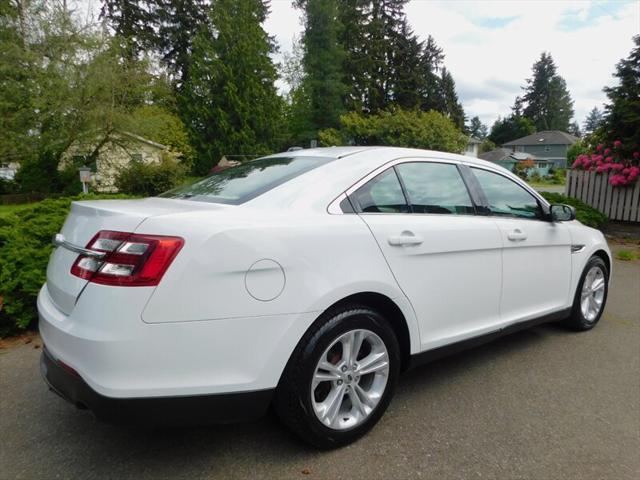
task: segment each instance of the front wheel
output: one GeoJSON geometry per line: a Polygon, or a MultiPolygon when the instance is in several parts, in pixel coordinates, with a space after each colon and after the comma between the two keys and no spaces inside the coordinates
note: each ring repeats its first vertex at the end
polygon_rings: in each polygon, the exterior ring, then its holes
{"type": "Polygon", "coordinates": [[[333,448],[345,445],[358,439],[374,426],[387,408],[395,389],[400,365],[400,357],[398,343],[393,331],[383,317],[372,309],[360,306],[350,306],[323,315],[316,321],[297,346],[286,368],[278,387],[275,404],[277,412],[286,425],[305,441],[321,448],[333,448]]]}
{"type": "Polygon", "coordinates": [[[593,256],[588,261],[583,272],[576,292],[572,309],[570,316],[565,322],[568,327],[577,331],[584,331],[593,328],[597,323],[601,317],[605,306],[608,293],[609,272],[605,263],[599,256],[593,256]]]}

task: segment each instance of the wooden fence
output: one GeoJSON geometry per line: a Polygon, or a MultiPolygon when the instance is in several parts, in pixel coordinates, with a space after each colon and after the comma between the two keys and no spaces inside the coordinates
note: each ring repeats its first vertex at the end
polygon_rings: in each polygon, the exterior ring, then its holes
{"type": "Polygon", "coordinates": [[[635,186],[620,187],[614,187],[609,184],[609,174],[583,171],[579,170],[568,170],[565,191],[565,195],[578,199],[602,212],[611,220],[634,222],[640,222],[640,181],[636,181],[635,186]]]}

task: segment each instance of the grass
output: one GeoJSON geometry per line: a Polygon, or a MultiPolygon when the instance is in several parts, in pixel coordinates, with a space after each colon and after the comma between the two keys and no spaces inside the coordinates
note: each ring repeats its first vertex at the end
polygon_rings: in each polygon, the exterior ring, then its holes
{"type": "Polygon", "coordinates": [[[618,260],[625,261],[631,261],[635,259],[636,258],[636,254],[628,250],[619,250],[615,255],[615,256],[618,260]]]}

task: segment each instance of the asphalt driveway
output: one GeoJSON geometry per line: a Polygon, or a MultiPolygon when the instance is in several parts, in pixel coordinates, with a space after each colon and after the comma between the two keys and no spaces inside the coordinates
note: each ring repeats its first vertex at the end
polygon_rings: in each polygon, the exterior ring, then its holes
{"type": "Polygon", "coordinates": [[[597,329],[579,335],[553,325],[537,327],[412,371],[402,377],[397,396],[374,431],[354,445],[332,452],[319,452],[309,449],[290,436],[271,415],[258,423],[171,430],[141,430],[120,428],[99,423],[88,413],[76,410],[46,389],[38,370],[39,340],[0,351],[0,478],[50,479],[133,478],[340,478],[357,479],[392,478],[623,479],[640,478],[640,262],[615,262],[611,294],[605,314],[597,329]]]}

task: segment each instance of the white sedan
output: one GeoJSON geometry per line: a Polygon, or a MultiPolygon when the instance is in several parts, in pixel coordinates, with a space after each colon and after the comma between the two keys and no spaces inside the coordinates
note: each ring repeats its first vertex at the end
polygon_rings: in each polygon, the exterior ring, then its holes
{"type": "Polygon", "coordinates": [[[354,441],[376,424],[390,403],[400,373],[412,366],[534,324],[559,320],[575,330],[590,330],[599,320],[606,302],[611,266],[611,255],[602,234],[577,222],[572,207],[550,204],[519,178],[494,164],[459,155],[430,151],[381,147],[331,148],[294,151],[265,157],[218,172],[198,182],[150,199],[75,202],[55,244],[38,302],[41,334],[45,344],[41,366],[48,385],[64,398],[106,420],[151,423],[226,422],[259,417],[272,404],[286,425],[308,442],[321,447],[335,447],[354,441]]]}

